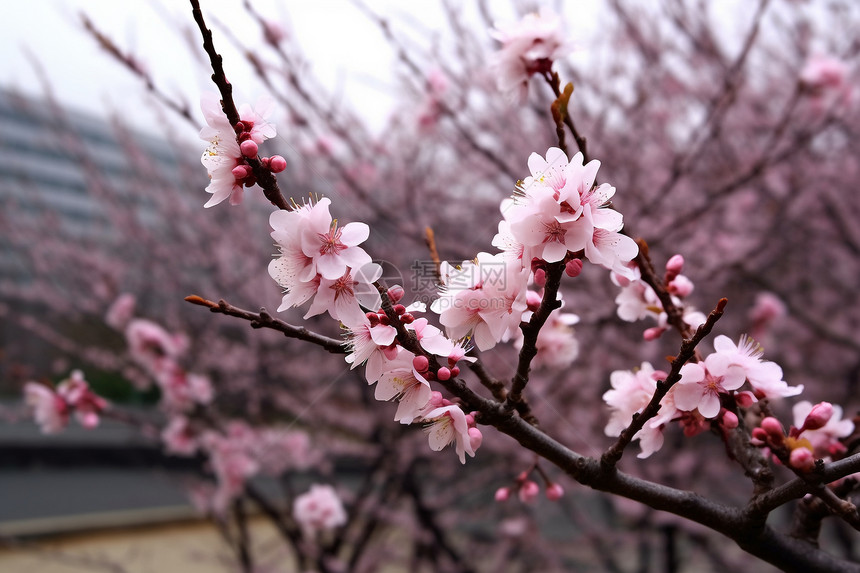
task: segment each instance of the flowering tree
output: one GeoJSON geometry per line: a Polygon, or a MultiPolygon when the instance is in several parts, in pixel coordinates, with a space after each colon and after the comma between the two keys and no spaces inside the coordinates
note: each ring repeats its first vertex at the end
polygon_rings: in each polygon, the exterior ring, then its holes
{"type": "MultiPolygon", "coordinates": [[[[819,542],[825,518],[857,530],[860,520],[852,499],[860,466],[854,422],[842,416],[852,402],[860,344],[851,334],[858,308],[851,294],[858,242],[850,222],[859,205],[848,189],[858,165],[848,146],[858,126],[849,49],[837,43],[812,48],[816,17],[848,27],[859,15],[848,4],[810,14],[790,4],[758,3],[735,50],[722,46],[708,15],[683,2],[668,2],[656,13],[611,1],[605,35],[618,40],[587,69],[563,64],[571,47],[558,16],[546,10],[496,25],[484,4],[480,11],[498,45],[488,59],[465,32],[455,36],[452,53],[413,51],[383,17],[366,9],[399,53],[409,97],[383,138],[375,138],[348,112],[332,113],[298,64],[280,29],[247,5],[276,64],[249,50],[246,57],[274,99],[237,107],[215,40],[197,1],[190,2],[217,94],[202,97],[208,201],[189,218],[204,229],[216,210],[258,209],[244,197],[257,189],[272,207],[267,223],[243,219],[241,241],[209,226],[209,237],[225,250],[237,248],[247,277],[266,266],[248,235],[269,233],[277,251],[267,272],[283,293],[277,312],[303,314],[305,325],[218,298],[219,281],[196,284],[186,301],[288,338],[256,332],[236,344],[210,320],[196,343],[134,313],[131,297],[118,298],[106,318],[127,340],[129,359],[128,377],[160,388],[161,425],[164,448],[177,455],[200,454],[215,483],[197,489],[200,505],[236,530],[224,529],[244,570],[254,568],[243,508],[249,498],[275,523],[301,568],[368,570],[380,565],[366,550],[376,527],[407,525],[415,540],[410,559],[455,571],[498,567],[492,558],[476,561],[452,538],[464,532],[451,521],[471,512],[477,524],[502,504],[516,514],[542,492],[578,525],[584,517],[567,499],[577,484],[612,495],[606,523],[619,513],[655,519],[623,503],[625,499],[684,519],[660,523],[670,546],[688,523],[725,535],[749,554],[788,571],[855,571],[853,540],[844,543],[844,557],[819,542]],[[256,475],[317,468],[348,455],[361,457],[366,479],[345,506],[337,490],[318,483],[280,508],[249,480],[256,475]],[[467,484],[438,460],[448,445],[466,469],[487,459],[488,475],[468,474],[467,484]],[[303,163],[266,151],[277,132],[307,156],[303,163]],[[338,395],[319,399],[318,385],[344,365],[348,364],[348,385],[338,381],[338,395]],[[495,488],[495,500],[470,511],[467,492],[495,488]],[[329,197],[318,197],[314,176],[338,181],[329,197]],[[287,388],[261,388],[260,379],[274,374],[290,382],[287,388]],[[255,396],[253,409],[234,406],[235,396],[255,396]],[[286,132],[272,117],[280,106],[288,116],[286,132]],[[691,306],[697,277],[696,300],[712,310],[706,314],[691,306]],[[804,394],[787,416],[783,401],[804,394]],[[783,331],[777,323],[787,313],[795,323],[783,331]],[[628,459],[637,439],[642,463],[628,459]],[[787,506],[791,523],[776,523],[787,506]],[[821,384],[842,377],[846,387],[821,384]]],[[[44,431],[59,431],[74,412],[89,427],[102,415],[124,416],[92,392],[78,371],[54,390],[31,383],[24,390],[44,431]]],[[[518,555],[527,563],[539,556],[547,569],[565,567],[566,549],[542,540],[518,555]]],[[[94,36],[134,72],[146,76],[134,60],[88,23],[94,36]]],[[[253,306],[271,296],[243,285],[240,295],[253,306]]],[[[623,570],[617,558],[598,549],[605,568],[623,570]]],[[[459,32],[460,12],[448,6],[451,27],[459,32]]],[[[727,559],[703,545],[717,568],[727,559]]]]}

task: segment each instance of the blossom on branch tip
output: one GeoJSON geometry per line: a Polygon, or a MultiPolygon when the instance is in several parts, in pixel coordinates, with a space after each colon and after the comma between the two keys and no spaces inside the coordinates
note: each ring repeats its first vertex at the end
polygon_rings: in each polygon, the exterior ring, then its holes
{"type": "Polygon", "coordinates": [[[107,401],[94,393],[89,387],[80,370],[74,370],[68,378],[59,383],[55,390],[44,385],[29,381],[24,387],[25,400],[33,410],[35,420],[39,425],[43,433],[57,433],[63,430],[68,424],[70,415],[73,411],[78,421],[84,428],[91,429],[97,426],[99,422],[99,414],[108,407],[107,401]]]}
{"type": "Polygon", "coordinates": [[[201,162],[207,170],[210,178],[206,191],[212,195],[204,207],[211,207],[229,199],[232,205],[240,205],[242,198],[243,186],[253,184],[254,180],[248,171],[242,170],[239,178],[234,171],[237,167],[245,166],[244,156],[256,156],[256,150],[251,148],[276,135],[275,127],[267,120],[274,108],[274,101],[269,98],[261,99],[256,110],[245,104],[239,108],[240,125],[236,126],[246,138],[241,145],[245,145],[244,154],[237,137],[237,132],[227,119],[221,106],[219,95],[207,91],[201,98],[201,108],[207,125],[202,128],[199,135],[208,145],[201,158],[201,162]]]}
{"type": "Polygon", "coordinates": [[[496,82],[500,90],[511,95],[516,101],[521,102],[526,99],[529,79],[534,73],[550,73],[553,61],[570,51],[561,26],[560,18],[549,10],[543,9],[539,12],[526,14],[521,20],[512,23],[496,24],[494,29],[490,32],[492,37],[501,43],[500,49],[493,55],[490,66],[496,78],[496,82]]]}

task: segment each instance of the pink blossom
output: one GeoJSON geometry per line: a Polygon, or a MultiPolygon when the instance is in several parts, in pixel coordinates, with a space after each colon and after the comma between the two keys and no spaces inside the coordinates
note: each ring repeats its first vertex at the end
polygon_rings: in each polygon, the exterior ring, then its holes
{"type": "Polygon", "coordinates": [[[345,524],[347,520],[347,516],[341,501],[334,488],[328,485],[313,484],[308,492],[298,496],[295,500],[293,508],[293,517],[307,535],[312,535],[337,528],[345,524]]]}
{"type": "Polygon", "coordinates": [[[313,301],[305,317],[306,318],[327,312],[335,319],[351,323],[357,323],[365,313],[361,307],[369,309],[378,309],[381,304],[381,297],[373,283],[379,279],[382,274],[382,268],[373,262],[358,269],[347,268],[344,275],[334,280],[319,278],[319,286],[313,301]]]}
{"type": "Polygon", "coordinates": [[[840,91],[844,87],[847,74],[847,68],[844,62],[834,57],[825,55],[815,55],[808,59],[800,74],[801,81],[812,90],[819,94],[825,90],[840,91]]]}
{"type": "Polygon", "coordinates": [[[440,314],[440,321],[445,327],[449,338],[455,340],[471,335],[479,349],[488,350],[517,328],[526,309],[526,300],[528,269],[523,269],[521,265],[502,256],[479,253],[475,261],[466,261],[457,269],[443,261],[442,268],[442,296],[433,303],[430,309],[440,314]]]}
{"type": "Polygon", "coordinates": [[[643,362],[637,371],[626,371],[620,370],[612,372],[610,376],[610,381],[612,388],[603,394],[602,398],[612,411],[609,421],[604,429],[606,436],[618,436],[631,423],[633,415],[642,411],[652,398],[656,390],[656,380],[664,373],[656,372],[651,364],[647,362],[643,362]]]}
{"type": "Polygon", "coordinates": [[[83,427],[91,429],[97,426],[99,422],[99,414],[107,408],[107,401],[93,393],[80,370],[74,370],[69,378],[62,381],[57,387],[57,395],[73,410],[78,421],[83,427]]]}
{"type": "Polygon", "coordinates": [[[33,410],[36,423],[40,426],[42,432],[46,434],[58,433],[67,426],[69,419],[69,409],[65,401],[51,389],[44,385],[34,382],[28,382],[24,387],[25,398],[27,403],[33,410]]]}
{"type": "Polygon", "coordinates": [[[369,227],[363,223],[353,222],[339,229],[337,219],[333,221],[329,211],[330,200],[324,197],[309,210],[301,235],[301,246],[303,254],[312,259],[315,269],[324,279],[335,280],[342,276],[348,267],[357,269],[371,263],[371,259],[364,250],[357,246],[369,237],[369,227]]]}
{"type": "MultiPolygon", "coordinates": [[[[843,411],[840,405],[832,405],[831,414],[826,423],[817,429],[808,429],[801,432],[799,437],[809,440],[813,448],[813,452],[817,458],[829,457],[837,453],[842,453],[846,447],[838,440],[851,435],[854,430],[854,422],[849,419],[842,419],[843,411]]],[[[814,407],[810,401],[801,401],[794,405],[792,410],[795,428],[803,428],[807,419],[813,411],[814,407]]]]}
{"type": "MultiPolygon", "coordinates": [[[[579,317],[571,313],[563,313],[558,309],[552,312],[543,328],[539,331],[536,343],[537,353],[532,363],[533,368],[539,368],[562,369],[568,367],[577,358],[579,351],[579,343],[575,336],[573,326],[579,322],[579,317]]],[[[522,348],[523,339],[521,334],[516,339],[515,346],[518,350],[522,348]]]]}
{"type": "Polygon", "coordinates": [[[385,351],[394,344],[397,332],[393,326],[379,323],[373,326],[366,316],[362,315],[357,323],[350,321],[351,316],[347,316],[343,322],[348,329],[347,343],[351,351],[346,357],[346,362],[351,364],[351,370],[367,361],[366,376],[369,382],[377,380],[384,366],[385,356],[385,351]]]}
{"type": "Polygon", "coordinates": [[[158,377],[163,373],[175,367],[174,361],[186,351],[188,342],[183,335],[172,335],[159,325],[146,319],[133,319],[128,324],[125,331],[125,335],[132,359],[154,376],[158,377]]]}
{"type": "Polygon", "coordinates": [[[133,317],[136,300],[135,296],[128,293],[124,293],[117,298],[111,305],[108,310],[105,317],[105,322],[111,327],[117,330],[123,330],[133,317]]]}
{"type": "MultiPolygon", "coordinates": [[[[229,198],[232,205],[241,204],[244,176],[237,178],[235,169],[246,165],[236,136],[236,132],[230,124],[221,108],[219,96],[213,93],[204,93],[201,99],[201,109],[207,124],[200,132],[200,138],[209,143],[201,158],[201,162],[207,169],[210,178],[210,182],[205,191],[213,195],[204,206],[208,208],[218,204],[229,198]]],[[[267,139],[275,136],[275,128],[266,118],[274,108],[273,99],[261,100],[260,112],[254,111],[250,106],[242,105],[239,110],[240,119],[250,140],[258,144],[267,139]]],[[[248,170],[242,170],[246,175],[248,170]]]]}
{"type": "Polygon", "coordinates": [[[708,356],[703,363],[687,363],[681,369],[681,379],[674,388],[674,396],[675,404],[680,410],[691,411],[697,409],[702,416],[707,419],[715,418],[719,414],[720,408],[720,394],[725,394],[742,386],[746,378],[744,370],[723,354],[715,353],[708,356]]]}
{"type": "Polygon", "coordinates": [[[162,431],[161,438],[165,445],[165,449],[169,453],[186,456],[194,455],[198,448],[197,438],[188,419],[184,416],[173,416],[162,431]]]}
{"type": "Polygon", "coordinates": [[[428,381],[424,377],[415,367],[413,361],[415,355],[405,350],[401,349],[397,357],[393,360],[385,364],[383,372],[376,383],[375,399],[385,401],[397,398],[399,403],[394,420],[406,424],[411,424],[429,402],[431,397],[431,388],[428,381]]]}
{"type": "Polygon", "coordinates": [[[759,394],[768,398],[776,398],[794,396],[800,394],[803,389],[803,384],[792,388],[782,379],[783,371],[778,364],[768,361],[762,360],[763,349],[755,340],[745,335],[741,336],[736,346],[728,337],[721,335],[714,340],[714,347],[717,353],[727,357],[730,365],[736,365],[742,368],[753,389],[759,394]]]}
{"type": "Polygon", "coordinates": [[[553,61],[565,54],[567,48],[559,17],[548,10],[544,9],[537,13],[529,13],[518,22],[501,24],[497,24],[491,35],[501,43],[501,49],[493,56],[490,66],[495,76],[499,89],[506,93],[510,93],[517,101],[523,102],[527,95],[527,86],[530,76],[536,73],[544,73],[550,71],[553,61]]]}
{"type": "Polygon", "coordinates": [[[464,413],[458,406],[450,405],[433,409],[423,415],[423,421],[430,423],[426,428],[428,435],[430,448],[434,451],[440,451],[453,442],[461,463],[465,464],[465,454],[475,457],[475,452],[469,432],[468,422],[464,413]]]}

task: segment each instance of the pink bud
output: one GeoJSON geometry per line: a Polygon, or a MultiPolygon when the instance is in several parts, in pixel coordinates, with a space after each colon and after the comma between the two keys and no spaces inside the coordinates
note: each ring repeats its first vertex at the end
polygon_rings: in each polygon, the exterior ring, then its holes
{"type": "Polygon", "coordinates": [[[366,315],[371,327],[376,327],[379,323],[379,317],[376,313],[372,312],[367,312],[366,315]]]}
{"type": "Polygon", "coordinates": [[[644,340],[648,341],[652,341],[658,339],[663,333],[667,329],[660,327],[652,327],[647,329],[643,332],[643,336],[644,340]]]}
{"type": "Polygon", "coordinates": [[[542,301],[542,296],[538,293],[529,289],[527,292],[527,297],[526,301],[528,309],[533,311],[533,313],[537,311],[542,301]]]}
{"type": "Polygon", "coordinates": [[[827,402],[822,402],[815,405],[807,416],[803,424],[802,430],[816,430],[821,428],[827,424],[832,416],[833,412],[833,405],[827,402]]]}
{"type": "Polygon", "coordinates": [[[565,272],[569,277],[574,278],[578,276],[581,272],[583,268],[583,262],[579,259],[572,259],[566,263],[565,268],[565,272]]]}
{"type": "Polygon", "coordinates": [[[437,372],[437,376],[438,380],[443,381],[449,380],[451,376],[451,372],[448,368],[444,367],[440,367],[437,372]]]}
{"type": "Polygon", "coordinates": [[[510,496],[510,489],[506,487],[500,487],[495,493],[495,501],[500,502],[506,501],[510,496]]]}
{"type": "Polygon", "coordinates": [[[233,168],[231,172],[236,180],[240,181],[246,178],[251,172],[250,168],[246,165],[238,165],[233,168]]]}
{"type": "Polygon", "coordinates": [[[534,283],[539,287],[544,287],[546,283],[546,272],[543,268],[539,268],[534,271],[534,283]]]}
{"type": "Polygon", "coordinates": [[[754,440],[760,440],[763,444],[767,442],[768,435],[766,431],[759,427],[757,427],[752,429],[752,436],[754,440]]]}
{"type": "Polygon", "coordinates": [[[761,422],[760,426],[767,434],[771,440],[778,444],[782,443],[784,436],[784,432],[781,424],[775,417],[765,417],[761,422]]]}
{"type": "Polygon", "coordinates": [[[722,416],[721,421],[723,427],[730,430],[738,427],[739,422],[738,417],[734,413],[729,411],[725,411],[722,416]]]}
{"type": "Polygon", "coordinates": [[[470,444],[473,451],[475,451],[481,446],[483,438],[481,431],[477,427],[472,427],[468,429],[468,433],[470,440],[470,444]]]}
{"type": "Polygon", "coordinates": [[[557,501],[563,496],[564,492],[563,488],[557,483],[550,483],[545,492],[546,497],[551,501],[557,501]]]}
{"type": "Polygon", "coordinates": [[[746,408],[757,402],[755,395],[751,392],[747,391],[742,391],[735,394],[735,400],[738,406],[746,408]]]}
{"type": "Polygon", "coordinates": [[[269,160],[269,169],[274,173],[279,173],[285,170],[287,166],[287,162],[282,156],[278,155],[273,155],[269,160]]]}
{"type": "Polygon", "coordinates": [[[414,316],[410,313],[404,313],[404,314],[400,316],[400,319],[403,324],[411,324],[415,320],[414,316]]]}
{"type": "Polygon", "coordinates": [[[403,305],[401,304],[397,304],[393,306],[393,309],[397,315],[401,315],[405,313],[406,309],[407,308],[403,305]]]}
{"type": "Polygon", "coordinates": [[[245,129],[245,124],[241,121],[240,121],[236,123],[234,127],[234,131],[238,134],[244,133],[245,129]]]}
{"type": "Polygon", "coordinates": [[[790,465],[796,469],[803,471],[808,471],[812,469],[814,465],[814,460],[813,453],[808,449],[804,447],[798,447],[791,451],[789,461],[790,465]]]}
{"type": "Polygon", "coordinates": [[[672,294],[674,294],[681,298],[689,296],[694,289],[693,283],[686,277],[682,275],[677,275],[667,286],[667,290],[672,294]]]}
{"type": "Polygon", "coordinates": [[[387,289],[387,294],[392,303],[396,303],[400,301],[404,296],[405,292],[402,286],[398,285],[394,285],[387,289]]]}
{"type": "Polygon", "coordinates": [[[682,270],[685,262],[683,256],[679,254],[675,254],[667,261],[666,265],[666,269],[667,273],[671,273],[675,275],[679,274],[682,270]]]}
{"type": "Polygon", "coordinates": [[[460,372],[460,368],[456,366],[455,366],[451,368],[450,371],[452,377],[455,377],[459,376],[460,372]]]}
{"type": "Polygon", "coordinates": [[[258,147],[257,143],[249,139],[244,141],[240,145],[240,150],[243,156],[251,158],[256,157],[258,152],[258,147]]]}
{"type": "Polygon", "coordinates": [[[429,361],[427,357],[422,355],[418,355],[413,358],[413,367],[420,373],[427,372],[429,365],[429,361]]]}
{"type": "Polygon", "coordinates": [[[521,485],[518,494],[520,500],[526,504],[535,500],[540,491],[539,485],[535,481],[528,480],[521,485]]]}

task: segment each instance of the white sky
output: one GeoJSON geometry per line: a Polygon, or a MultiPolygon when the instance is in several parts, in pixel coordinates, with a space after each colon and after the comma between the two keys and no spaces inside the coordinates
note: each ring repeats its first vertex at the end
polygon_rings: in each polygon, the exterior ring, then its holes
{"type": "MultiPolygon", "coordinates": [[[[33,54],[46,71],[57,97],[63,102],[103,116],[106,111],[116,111],[136,127],[157,132],[147,106],[142,83],[104,54],[79,23],[78,14],[83,10],[119,47],[130,48],[148,67],[160,88],[170,94],[182,94],[195,108],[202,90],[213,90],[208,69],[194,60],[179,27],[194,31],[195,51],[203,53],[187,0],[1,0],[4,24],[0,29],[0,86],[16,88],[32,95],[43,91],[29,54],[33,54]]],[[[316,75],[330,88],[337,87],[373,125],[382,126],[393,103],[385,88],[392,85],[393,55],[378,28],[348,0],[253,0],[257,11],[284,24],[302,45],[316,75]]],[[[263,44],[256,24],[244,11],[241,0],[200,0],[210,27],[215,29],[216,46],[224,56],[227,73],[237,90],[237,102],[254,102],[259,94],[246,92],[252,72],[214,25],[216,18],[226,24],[251,47],[263,44]]],[[[408,10],[408,23],[433,29],[443,27],[442,0],[365,0],[372,8],[397,20],[408,10]]],[[[596,32],[594,16],[603,0],[561,0],[566,11],[568,32],[580,47],[596,32]]],[[[495,17],[505,19],[512,15],[509,1],[489,1],[495,17]]],[[[720,8],[738,4],[737,0],[721,0],[720,8]]]]}

